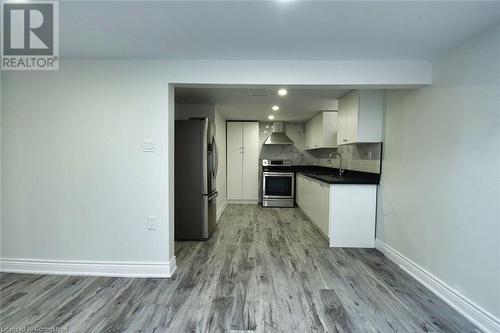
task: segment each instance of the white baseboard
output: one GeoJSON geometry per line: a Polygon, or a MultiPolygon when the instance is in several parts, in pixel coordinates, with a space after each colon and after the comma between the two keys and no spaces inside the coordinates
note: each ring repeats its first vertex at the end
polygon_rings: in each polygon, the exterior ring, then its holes
{"type": "Polygon", "coordinates": [[[26,259],[0,258],[0,271],[13,273],[36,274],[65,275],[98,276],[121,277],[156,278],[171,278],[176,269],[176,260],[174,256],[168,263],[160,262],[101,262],[79,261],[44,260],[34,259],[26,259]]]}
{"type": "Polygon", "coordinates": [[[226,200],[219,206],[221,207],[218,207],[217,211],[217,215],[216,219],[217,221],[219,220],[227,205],[227,200],[226,200]]]}
{"type": "Polygon", "coordinates": [[[375,243],[375,248],[381,252],[389,259],[395,263],[410,275],[420,282],[432,292],[448,304],[486,332],[500,332],[500,320],[455,290],[450,287],[445,283],[400,253],[376,238],[375,243]]]}

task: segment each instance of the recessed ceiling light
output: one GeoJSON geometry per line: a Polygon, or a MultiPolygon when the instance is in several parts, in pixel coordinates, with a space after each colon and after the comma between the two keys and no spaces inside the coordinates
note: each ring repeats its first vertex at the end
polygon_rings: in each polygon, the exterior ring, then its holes
{"type": "Polygon", "coordinates": [[[274,105],[273,107],[272,105],[272,110],[274,111],[278,111],[279,110],[279,106],[278,105],[274,105]]]}
{"type": "Polygon", "coordinates": [[[278,91],[278,95],[283,96],[287,95],[287,90],[285,89],[279,89],[278,91]]]}
{"type": "Polygon", "coordinates": [[[273,115],[269,115],[268,118],[269,120],[273,120],[274,118],[274,116],[273,115]]]}

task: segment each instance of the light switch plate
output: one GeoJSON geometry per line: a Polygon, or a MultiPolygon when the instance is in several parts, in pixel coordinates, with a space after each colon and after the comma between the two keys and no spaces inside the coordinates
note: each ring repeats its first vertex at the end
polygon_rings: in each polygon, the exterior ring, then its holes
{"type": "Polygon", "coordinates": [[[155,152],[156,150],[156,144],[154,140],[144,140],[142,148],[143,152],[155,152]]]}
{"type": "Polygon", "coordinates": [[[156,216],[148,216],[147,219],[147,229],[150,230],[155,230],[157,229],[156,216]]]}

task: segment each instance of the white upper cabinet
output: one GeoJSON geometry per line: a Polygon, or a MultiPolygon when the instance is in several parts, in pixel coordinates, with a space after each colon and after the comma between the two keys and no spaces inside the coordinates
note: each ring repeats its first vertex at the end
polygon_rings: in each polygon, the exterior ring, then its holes
{"type": "Polygon", "coordinates": [[[337,145],[356,143],[371,143],[382,142],[383,110],[383,91],[379,90],[354,90],[339,99],[339,107],[337,121],[337,145]]]}
{"type": "Polygon", "coordinates": [[[313,118],[306,122],[305,129],[305,149],[308,150],[322,148],[337,148],[337,112],[321,112],[313,118]]]}
{"type": "Polygon", "coordinates": [[[258,201],[258,170],[259,148],[259,127],[258,122],[227,122],[227,199],[234,201],[258,201]]]}

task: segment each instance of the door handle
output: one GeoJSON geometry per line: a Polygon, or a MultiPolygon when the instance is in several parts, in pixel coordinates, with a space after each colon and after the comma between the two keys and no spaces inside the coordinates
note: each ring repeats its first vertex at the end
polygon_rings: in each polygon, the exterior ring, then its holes
{"type": "Polygon", "coordinates": [[[207,198],[209,199],[207,200],[211,200],[216,198],[216,196],[217,198],[219,194],[217,191],[215,192],[207,198]]]}
{"type": "Polygon", "coordinates": [[[213,178],[216,178],[218,171],[219,166],[218,155],[218,149],[217,144],[215,138],[213,138],[213,150],[214,152],[213,157],[214,161],[213,174],[213,178]]]}

